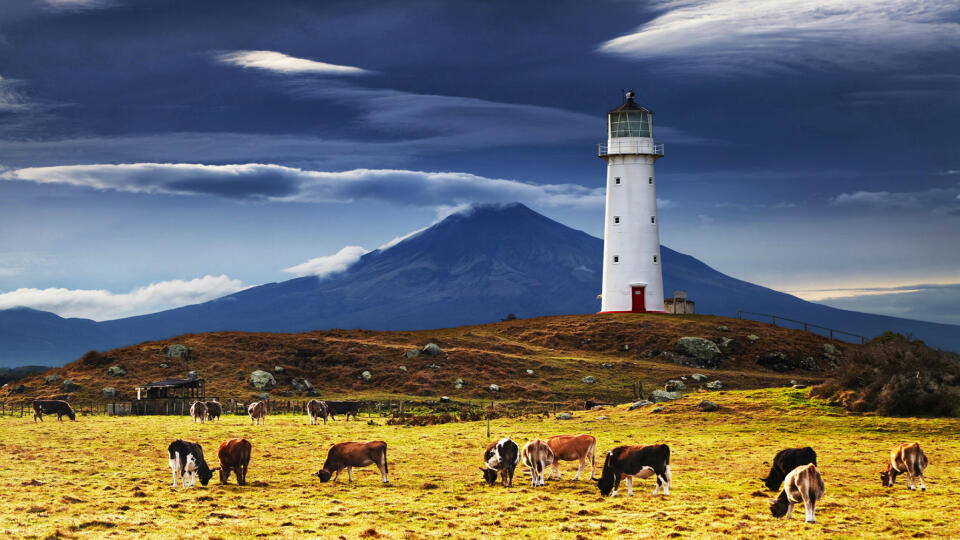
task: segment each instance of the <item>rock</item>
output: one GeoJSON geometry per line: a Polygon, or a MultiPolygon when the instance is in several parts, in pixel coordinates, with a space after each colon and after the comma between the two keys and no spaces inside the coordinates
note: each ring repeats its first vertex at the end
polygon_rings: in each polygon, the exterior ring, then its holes
{"type": "MultiPolygon", "coordinates": [[[[17,394],[25,392],[26,388],[24,385],[20,384],[19,385],[13,386],[10,390],[10,394],[17,394]]],[[[8,385],[3,385],[6,386],[8,385]]],[[[72,390],[67,390],[70,391],[72,390]]]]}
{"type": "Polygon", "coordinates": [[[165,363],[158,364],[161,369],[165,369],[169,368],[169,364],[165,363]]]}
{"type": "Polygon", "coordinates": [[[686,390],[686,385],[680,380],[672,379],[674,380],[668,380],[665,385],[665,390],[668,392],[677,392],[681,391],[686,390]]]}
{"type": "Polygon", "coordinates": [[[602,363],[601,366],[604,369],[612,369],[614,368],[614,364],[610,363],[602,363]]]}
{"type": "Polygon", "coordinates": [[[404,365],[400,365],[398,369],[402,372],[407,372],[408,368],[404,365]]]}
{"type": "Polygon", "coordinates": [[[807,385],[801,384],[793,384],[792,387],[794,389],[803,389],[807,388],[807,385]]]}
{"type": "Polygon", "coordinates": [[[442,350],[437,344],[433,343],[429,343],[423,347],[421,352],[428,355],[432,356],[436,356],[442,354],[442,350]]]}
{"type": "Polygon", "coordinates": [[[427,367],[431,369],[440,369],[440,366],[436,364],[431,364],[427,366],[427,367]]]}
{"type": "Polygon", "coordinates": [[[599,420],[606,420],[609,418],[605,415],[602,415],[597,418],[599,420]]]}
{"type": "Polygon", "coordinates": [[[798,367],[805,370],[812,371],[817,369],[816,363],[813,357],[808,356],[804,358],[798,362],[798,367]]]}
{"type": "Polygon", "coordinates": [[[285,371],[285,368],[282,366],[276,365],[273,369],[275,373],[281,373],[285,371]]]}
{"type": "Polygon", "coordinates": [[[796,366],[784,352],[776,351],[759,357],[756,359],[756,364],[768,369],[779,372],[785,372],[793,370],[796,366]]]}
{"type": "Polygon", "coordinates": [[[720,348],[723,350],[732,350],[738,348],[737,343],[734,339],[726,337],[721,337],[720,342],[720,348]]]}
{"type": "Polygon", "coordinates": [[[654,404],[653,403],[652,401],[644,400],[640,400],[642,401],[637,401],[631,404],[628,408],[628,410],[634,410],[650,405],[654,404]]]}
{"type": "Polygon", "coordinates": [[[525,371],[527,375],[532,375],[534,374],[534,370],[530,369],[526,369],[525,371]]]}
{"type": "Polygon", "coordinates": [[[107,373],[109,376],[118,377],[126,375],[127,371],[123,367],[119,366],[112,366],[108,368],[107,373]]]}
{"type": "Polygon", "coordinates": [[[255,370],[249,377],[249,381],[250,385],[259,390],[270,390],[276,386],[276,380],[272,374],[263,370],[255,370]]]}
{"type": "Polygon", "coordinates": [[[46,384],[50,384],[59,380],[59,375],[55,374],[51,374],[44,377],[44,380],[46,384]]]}
{"type": "Polygon", "coordinates": [[[464,385],[464,383],[463,379],[459,378],[457,378],[454,383],[454,387],[457,389],[462,389],[464,385]]]}
{"type": "Polygon", "coordinates": [[[711,361],[722,353],[714,342],[700,337],[682,337],[678,339],[675,349],[679,354],[695,358],[702,361],[711,361]]]}
{"type": "Polygon", "coordinates": [[[447,396],[441,396],[440,401],[440,403],[448,403],[452,400],[447,396]]]}
{"type": "Polygon", "coordinates": [[[708,400],[702,400],[698,405],[698,410],[705,412],[710,412],[717,411],[720,407],[715,403],[708,400]]]}
{"type": "Polygon", "coordinates": [[[716,330],[722,332],[730,332],[730,331],[729,327],[725,326],[720,326],[716,327],[716,330]]]}
{"type": "Polygon", "coordinates": [[[835,345],[828,343],[823,343],[823,351],[825,356],[838,356],[839,352],[835,345]]]}
{"type": "Polygon", "coordinates": [[[694,374],[690,377],[696,381],[696,382],[700,382],[707,379],[708,378],[704,375],[697,373],[694,374]]]}
{"type": "Polygon", "coordinates": [[[490,384],[488,388],[490,391],[494,392],[498,392],[500,391],[500,387],[496,384],[490,384]]]}
{"type": "Polygon", "coordinates": [[[651,392],[649,400],[655,403],[674,400],[682,398],[682,393],[674,391],[667,391],[658,389],[651,392]]]}
{"type": "Polygon", "coordinates": [[[299,378],[293,378],[290,383],[295,390],[299,392],[306,392],[312,389],[313,387],[312,385],[307,379],[298,377],[299,378]]]}
{"type": "Polygon", "coordinates": [[[798,381],[796,380],[791,380],[790,383],[790,385],[794,385],[798,384],[798,381]]]}
{"type": "Polygon", "coordinates": [[[175,344],[164,347],[161,353],[170,358],[176,358],[185,360],[189,359],[191,350],[189,347],[179,344],[175,344]]]}
{"type": "Polygon", "coordinates": [[[760,340],[760,337],[754,334],[749,334],[748,336],[747,334],[747,339],[752,343],[754,343],[760,340]]]}
{"type": "Polygon", "coordinates": [[[369,381],[372,379],[372,375],[370,371],[366,370],[361,373],[361,378],[365,381],[369,381]]]}
{"type": "Polygon", "coordinates": [[[664,407],[660,406],[656,407],[655,407],[650,411],[653,413],[658,413],[664,411],[664,407]]]}
{"type": "Polygon", "coordinates": [[[706,389],[711,390],[720,390],[724,387],[723,386],[722,382],[719,380],[713,380],[715,381],[708,382],[705,386],[706,389]]]}
{"type": "Polygon", "coordinates": [[[623,349],[625,351],[629,351],[629,344],[624,344],[623,349]]]}
{"type": "Polygon", "coordinates": [[[307,396],[313,397],[321,395],[320,394],[320,392],[314,388],[309,388],[304,394],[307,396]]]}
{"type": "Polygon", "coordinates": [[[187,373],[187,378],[191,380],[195,380],[199,379],[199,375],[197,371],[192,370],[187,373]]]}
{"type": "Polygon", "coordinates": [[[69,379],[64,379],[61,386],[64,392],[74,392],[79,389],[79,385],[75,384],[69,379]]]}
{"type": "Polygon", "coordinates": [[[418,349],[411,349],[404,352],[403,356],[408,359],[417,358],[420,354],[420,350],[418,349]]]}
{"type": "Polygon", "coordinates": [[[108,398],[112,398],[116,397],[117,393],[116,389],[113,387],[106,387],[102,389],[102,393],[103,397],[108,398]]]}
{"type": "Polygon", "coordinates": [[[556,416],[556,419],[561,420],[569,420],[573,418],[572,414],[568,412],[564,412],[559,414],[556,416]]]}
{"type": "Polygon", "coordinates": [[[269,400],[270,398],[270,394],[267,392],[263,392],[258,395],[258,399],[263,400],[269,400]]]}
{"type": "Polygon", "coordinates": [[[594,377],[592,376],[586,376],[581,379],[582,382],[586,384],[593,384],[596,382],[594,377]]]}

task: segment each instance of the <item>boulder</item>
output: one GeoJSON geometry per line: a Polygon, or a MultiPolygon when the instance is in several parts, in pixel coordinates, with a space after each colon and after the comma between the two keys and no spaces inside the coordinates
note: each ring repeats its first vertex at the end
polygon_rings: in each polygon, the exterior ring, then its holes
{"type": "MultiPolygon", "coordinates": [[[[26,388],[24,385],[20,384],[15,386],[14,386],[9,390],[10,394],[17,394],[25,392],[26,388]]],[[[3,385],[6,386],[8,385],[3,385]]]]}
{"type": "Polygon", "coordinates": [[[103,397],[108,398],[115,398],[117,394],[116,388],[112,387],[106,387],[102,389],[102,393],[103,397]]]}
{"type": "Polygon", "coordinates": [[[175,344],[164,347],[161,353],[170,358],[175,358],[185,360],[189,359],[191,350],[189,347],[179,344],[175,344]]]}
{"type": "Polygon", "coordinates": [[[650,411],[653,413],[658,413],[664,411],[664,407],[660,406],[656,407],[655,407],[650,411]]]}
{"type": "Polygon", "coordinates": [[[165,363],[158,364],[161,369],[165,369],[169,368],[169,364],[165,363]]]}
{"type": "Polygon", "coordinates": [[[605,415],[602,415],[598,417],[597,420],[606,420],[609,418],[605,415]]]}
{"type": "Polygon", "coordinates": [[[720,407],[715,403],[708,400],[702,400],[698,405],[698,410],[705,412],[710,412],[717,411],[720,407]]]}
{"type": "Polygon", "coordinates": [[[715,328],[717,329],[715,330],[722,332],[730,332],[730,330],[728,326],[719,326],[715,328]]]}
{"type": "Polygon", "coordinates": [[[840,353],[836,346],[830,343],[823,343],[823,352],[825,356],[830,357],[835,357],[840,353]]]}
{"type": "Polygon", "coordinates": [[[785,372],[793,370],[796,366],[784,352],[776,351],[758,357],[756,360],[756,364],[762,367],[779,372],[785,372]]]}
{"type": "Polygon", "coordinates": [[[427,366],[428,368],[436,370],[441,368],[440,367],[440,366],[436,364],[431,364],[427,366]]]}
{"type": "Polygon", "coordinates": [[[501,390],[500,389],[499,385],[495,384],[490,384],[488,388],[490,391],[494,392],[498,392],[501,390]]]}
{"type": "Polygon", "coordinates": [[[312,384],[305,378],[297,377],[299,378],[293,378],[290,383],[295,390],[299,392],[307,392],[313,388],[312,384]]]}
{"type": "Polygon", "coordinates": [[[668,392],[677,392],[681,391],[686,390],[686,385],[680,380],[672,379],[674,380],[668,380],[665,385],[665,390],[668,392]]]}
{"type": "Polygon", "coordinates": [[[266,392],[263,392],[258,395],[258,399],[263,400],[269,400],[270,398],[270,393],[266,392]]]}
{"type": "Polygon", "coordinates": [[[760,340],[760,337],[754,334],[749,334],[748,336],[747,334],[747,339],[752,343],[754,343],[760,340]]]}
{"type": "Polygon", "coordinates": [[[249,384],[259,390],[270,390],[276,386],[276,380],[272,374],[263,370],[255,370],[249,377],[249,384]]]}
{"type": "Polygon", "coordinates": [[[728,352],[732,352],[739,348],[738,343],[734,339],[723,336],[720,340],[720,348],[724,351],[728,352]]]}
{"type": "Polygon", "coordinates": [[[801,384],[793,384],[792,387],[794,389],[803,389],[807,388],[807,385],[801,384]]]}
{"type": "Polygon", "coordinates": [[[723,386],[722,382],[719,380],[713,380],[715,381],[708,382],[705,386],[706,389],[711,390],[720,390],[724,387],[723,386]]]}
{"type": "Polygon", "coordinates": [[[655,403],[679,399],[683,396],[680,392],[672,391],[667,391],[658,389],[651,392],[649,399],[655,403]]]}
{"type": "Polygon", "coordinates": [[[447,396],[441,396],[440,399],[440,403],[448,403],[452,400],[447,396]]]}
{"type": "Polygon", "coordinates": [[[559,414],[556,416],[556,419],[561,420],[569,420],[573,418],[572,414],[568,412],[564,412],[559,414]]]}
{"type": "Polygon", "coordinates": [[[402,372],[407,372],[408,368],[404,365],[400,365],[398,369],[402,372]]]}
{"type": "Polygon", "coordinates": [[[361,378],[365,381],[369,381],[372,379],[372,375],[370,371],[364,370],[361,374],[361,378]]]}
{"type": "Polygon", "coordinates": [[[653,404],[653,402],[648,400],[640,400],[642,401],[637,401],[631,404],[628,408],[628,410],[635,410],[653,404]]]}
{"type": "Polygon", "coordinates": [[[196,380],[200,378],[198,372],[193,370],[192,370],[187,373],[187,378],[191,380],[196,380]]]}
{"type": "Polygon", "coordinates": [[[534,374],[534,370],[530,369],[526,369],[525,371],[527,375],[532,375],[534,374]]]}
{"type": "Polygon", "coordinates": [[[715,343],[704,338],[696,337],[682,337],[678,339],[675,349],[681,355],[692,357],[702,361],[711,361],[721,355],[721,351],[715,343]]]}
{"type": "Polygon", "coordinates": [[[594,377],[592,376],[586,376],[581,379],[582,382],[586,384],[593,384],[596,382],[594,377]]]}
{"type": "Polygon", "coordinates": [[[51,374],[44,377],[44,380],[46,384],[50,384],[55,382],[60,379],[59,375],[55,374],[51,374]]]}
{"type": "Polygon", "coordinates": [[[109,376],[118,377],[126,375],[127,371],[123,367],[119,366],[112,366],[108,368],[107,373],[109,376]]]}
{"type": "Polygon", "coordinates": [[[64,379],[61,385],[63,392],[74,392],[79,389],[79,385],[75,384],[69,379],[64,379]]]}
{"type": "Polygon", "coordinates": [[[420,350],[418,349],[411,349],[406,351],[405,351],[403,355],[405,359],[410,359],[418,357],[420,354],[420,350]]]}
{"type": "Polygon", "coordinates": [[[707,378],[705,375],[697,373],[694,374],[690,377],[695,380],[693,381],[700,382],[706,380],[707,378]]]}
{"type": "Polygon", "coordinates": [[[812,371],[817,369],[816,363],[813,357],[808,356],[802,359],[798,362],[798,367],[805,370],[812,371]]]}
{"type": "Polygon", "coordinates": [[[426,355],[435,356],[442,354],[442,350],[437,344],[433,343],[428,343],[422,348],[421,352],[426,355]]]}
{"type": "Polygon", "coordinates": [[[464,383],[463,379],[459,378],[457,378],[454,383],[454,387],[457,389],[462,389],[464,385],[464,383]]]}
{"type": "Polygon", "coordinates": [[[320,394],[320,392],[314,388],[310,388],[305,392],[303,393],[307,396],[313,397],[321,395],[320,394]]]}
{"type": "Polygon", "coordinates": [[[281,373],[285,371],[285,368],[282,366],[276,365],[273,369],[274,372],[277,373],[281,373]]]}

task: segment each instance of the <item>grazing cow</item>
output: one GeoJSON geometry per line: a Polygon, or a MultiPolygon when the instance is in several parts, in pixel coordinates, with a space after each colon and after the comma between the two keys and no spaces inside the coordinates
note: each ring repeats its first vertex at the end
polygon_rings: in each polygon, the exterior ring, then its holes
{"type": "Polygon", "coordinates": [[[265,423],[266,409],[266,403],[259,401],[250,404],[247,409],[249,415],[251,419],[251,423],[257,425],[261,423],[265,423]]]}
{"type": "Polygon", "coordinates": [[[511,487],[516,465],[520,462],[520,449],[518,445],[508,437],[489,444],[484,453],[484,460],[486,467],[481,467],[485,481],[492,486],[496,481],[498,472],[500,474],[502,485],[506,487],[511,487]]]}
{"type": "Polygon", "coordinates": [[[539,439],[533,439],[525,444],[521,451],[521,460],[528,469],[531,475],[531,487],[544,486],[544,473],[547,468],[554,463],[554,453],[546,442],[539,439]]]}
{"type": "Polygon", "coordinates": [[[190,414],[194,420],[195,424],[199,419],[200,423],[204,423],[206,419],[207,415],[207,408],[205,403],[200,401],[195,401],[190,408],[190,414]]]}
{"type": "Polygon", "coordinates": [[[816,452],[810,447],[803,447],[801,448],[790,448],[781,450],[776,454],[767,477],[761,479],[769,491],[776,491],[780,489],[782,483],[789,472],[800,466],[812,463],[817,466],[817,459],[816,452]]]}
{"type": "Polygon", "coordinates": [[[927,458],[917,442],[900,444],[892,451],[885,470],[880,473],[883,486],[892,488],[897,475],[906,473],[908,480],[908,489],[916,491],[916,481],[919,477],[921,491],[925,491],[924,476],[924,471],[928,464],[927,458]]]}
{"type": "Polygon", "coordinates": [[[611,495],[616,497],[621,479],[625,476],[628,489],[628,495],[633,496],[633,477],[644,479],[656,474],[657,484],[652,494],[657,494],[662,484],[665,495],[669,495],[670,485],[672,480],[669,463],[670,453],[669,447],[664,444],[653,445],[619,446],[610,451],[606,457],[601,476],[597,481],[599,490],[603,496],[611,495]]]}
{"type": "Polygon", "coordinates": [[[189,486],[195,486],[196,479],[199,478],[202,485],[206,486],[212,477],[212,472],[204,458],[202,447],[197,443],[179,439],[168,445],[169,464],[173,474],[173,487],[177,487],[177,478],[181,478],[181,487],[186,488],[189,480],[189,486]]]}
{"type": "Polygon", "coordinates": [[[777,518],[785,517],[788,521],[796,503],[803,502],[806,513],[805,521],[811,523],[815,522],[815,508],[817,500],[821,499],[825,491],[824,482],[816,465],[810,463],[797,467],[787,474],[783,484],[783,488],[778,498],[770,500],[770,509],[773,516],[777,518]]]}
{"type": "Polygon", "coordinates": [[[326,401],[329,417],[335,421],[335,414],[343,414],[346,418],[347,421],[351,415],[357,420],[361,404],[359,401],[326,401]]]}
{"type": "Polygon", "coordinates": [[[252,447],[251,443],[245,439],[241,438],[235,438],[222,442],[218,449],[218,455],[220,462],[220,466],[211,470],[219,472],[221,485],[228,483],[229,477],[231,470],[236,473],[238,485],[245,485],[246,481],[246,475],[251,455],[252,447]]]}
{"type": "Polygon", "coordinates": [[[317,418],[322,418],[325,425],[329,413],[327,404],[323,401],[312,399],[307,404],[307,413],[310,421],[310,425],[317,425],[317,418]]]}
{"type": "Polygon", "coordinates": [[[595,456],[596,438],[590,435],[583,434],[578,436],[564,435],[557,435],[547,439],[547,443],[554,454],[553,469],[553,474],[556,479],[560,480],[559,461],[579,461],[579,467],[574,479],[578,481],[588,459],[592,465],[591,480],[595,480],[595,456]]]}
{"type": "Polygon", "coordinates": [[[218,421],[222,413],[222,408],[221,404],[217,401],[207,401],[205,404],[207,411],[207,418],[212,421],[215,417],[218,421]]]}
{"type": "Polygon", "coordinates": [[[386,453],[387,445],[384,441],[371,441],[369,442],[344,442],[336,444],[328,451],[327,457],[322,469],[312,475],[322,482],[326,482],[332,478],[336,482],[342,469],[346,469],[348,473],[348,479],[352,483],[352,468],[376,464],[380,472],[383,483],[388,483],[388,470],[386,453]]]}
{"type": "Polygon", "coordinates": [[[62,416],[66,415],[74,422],[77,416],[68,402],[61,400],[36,400],[33,402],[34,416],[35,424],[38,419],[43,422],[43,414],[57,414],[58,421],[62,421],[62,416]]]}

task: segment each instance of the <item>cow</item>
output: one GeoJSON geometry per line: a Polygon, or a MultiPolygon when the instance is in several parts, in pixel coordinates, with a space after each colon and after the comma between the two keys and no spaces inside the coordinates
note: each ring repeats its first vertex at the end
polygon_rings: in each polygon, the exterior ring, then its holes
{"type": "Polygon", "coordinates": [[[817,500],[821,499],[825,491],[824,483],[817,466],[811,463],[797,467],[788,473],[784,479],[782,491],[777,499],[771,499],[769,504],[772,515],[776,518],[781,518],[785,516],[788,521],[796,503],[803,502],[806,513],[805,521],[809,523],[815,522],[815,508],[817,500]]]}
{"type": "Polygon", "coordinates": [[[544,473],[547,468],[554,463],[554,454],[548,444],[540,439],[533,439],[525,444],[521,450],[521,460],[528,469],[531,476],[531,487],[544,486],[544,473]]]}
{"type": "Polygon", "coordinates": [[[250,404],[247,408],[248,413],[251,419],[251,423],[257,425],[261,423],[265,423],[266,409],[266,403],[259,401],[250,404]]]}
{"type": "Polygon", "coordinates": [[[361,404],[359,401],[326,401],[329,417],[335,421],[335,414],[343,414],[346,418],[347,421],[351,415],[357,420],[361,404]]]}
{"type": "Polygon", "coordinates": [[[352,482],[352,468],[376,464],[381,474],[381,479],[384,484],[388,483],[388,469],[386,453],[388,445],[383,441],[372,441],[368,442],[343,442],[333,445],[328,452],[326,460],[322,468],[311,476],[317,477],[321,482],[327,482],[332,478],[335,483],[343,469],[347,469],[349,482],[352,482]]]}
{"type": "Polygon", "coordinates": [[[207,419],[211,421],[215,418],[219,420],[222,413],[222,407],[219,402],[214,400],[215,401],[207,401],[205,404],[207,411],[207,419]]]}
{"type": "Polygon", "coordinates": [[[328,406],[324,401],[312,399],[307,404],[306,408],[310,423],[310,425],[317,425],[317,418],[322,418],[325,425],[329,413],[328,406]]]}
{"type": "Polygon", "coordinates": [[[916,480],[919,479],[921,491],[925,491],[924,476],[924,471],[928,464],[927,457],[917,442],[901,444],[894,448],[891,454],[885,470],[880,473],[883,487],[893,487],[896,476],[900,474],[907,474],[909,490],[916,490],[916,480]]]}
{"type": "Polygon", "coordinates": [[[241,438],[235,438],[222,442],[218,448],[218,454],[220,466],[212,469],[212,471],[219,471],[220,481],[221,484],[227,484],[231,470],[234,471],[237,477],[237,484],[243,486],[246,482],[246,475],[251,455],[252,447],[251,443],[245,439],[241,438]]]}
{"type": "Polygon", "coordinates": [[[200,401],[195,401],[190,408],[190,414],[193,419],[195,424],[199,419],[200,423],[204,423],[206,419],[207,415],[207,408],[205,403],[200,401]]]}
{"type": "Polygon", "coordinates": [[[43,414],[57,414],[58,421],[62,421],[62,417],[65,415],[75,422],[76,417],[75,413],[68,402],[61,400],[36,400],[33,402],[34,416],[35,424],[38,419],[43,423],[43,414]]]}
{"type": "Polygon", "coordinates": [[[181,480],[181,487],[186,489],[189,480],[189,486],[194,486],[198,476],[202,486],[206,486],[212,477],[212,472],[204,458],[202,447],[197,443],[176,439],[168,447],[169,464],[173,474],[173,487],[176,488],[178,476],[181,480]]]}
{"type": "Polygon", "coordinates": [[[662,484],[664,495],[669,495],[670,485],[672,479],[669,465],[670,451],[669,447],[664,444],[650,445],[620,446],[610,451],[606,457],[601,475],[597,483],[602,496],[612,495],[616,497],[621,479],[625,476],[628,489],[628,495],[633,496],[633,476],[642,479],[656,475],[657,485],[652,493],[656,496],[662,484]]]}
{"type": "Polygon", "coordinates": [[[766,478],[761,478],[768,490],[773,491],[779,490],[783,481],[788,473],[797,467],[811,463],[817,466],[817,456],[815,451],[810,447],[803,447],[799,448],[789,448],[781,450],[776,454],[768,474],[766,478]]]}
{"type": "Polygon", "coordinates": [[[509,438],[504,438],[490,444],[485,450],[483,458],[486,467],[480,467],[486,482],[491,485],[495,483],[499,472],[503,486],[511,488],[516,465],[520,462],[520,447],[509,438]]]}
{"type": "Polygon", "coordinates": [[[554,454],[553,469],[553,475],[556,480],[560,480],[559,461],[579,461],[579,467],[574,479],[578,481],[588,459],[592,467],[590,480],[595,480],[595,456],[596,438],[590,435],[583,434],[578,436],[564,435],[559,435],[548,438],[546,442],[554,454]]]}

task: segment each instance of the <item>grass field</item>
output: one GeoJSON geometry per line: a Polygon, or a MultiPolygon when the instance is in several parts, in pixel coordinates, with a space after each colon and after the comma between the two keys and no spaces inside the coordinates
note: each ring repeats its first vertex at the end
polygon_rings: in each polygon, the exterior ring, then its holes
{"type": "Polygon", "coordinates": [[[563,433],[593,433],[598,439],[598,467],[606,450],[621,444],[662,442],[670,445],[673,488],[669,497],[651,495],[654,480],[637,481],[634,497],[601,498],[593,482],[572,482],[573,464],[564,464],[564,478],[534,489],[519,471],[513,489],[482,485],[478,469],[487,439],[484,422],[456,423],[425,427],[384,426],[384,418],[309,426],[305,417],[270,416],[265,426],[251,426],[246,417],[225,417],[221,422],[195,426],[188,417],[79,417],[77,422],[49,420],[36,426],[29,418],[0,418],[0,531],[3,537],[174,537],[195,538],[280,537],[389,537],[394,538],[503,536],[540,538],[659,537],[798,537],[802,538],[913,537],[960,537],[960,486],[954,481],[960,472],[960,421],[953,419],[897,419],[854,415],[807,399],[805,390],[771,389],[708,394],[722,409],[706,414],[695,410],[701,396],[694,394],[666,405],[663,412],[617,408],[575,413],[572,421],[534,417],[492,421],[492,439],[510,435],[517,441],[563,433]],[[804,525],[802,508],[786,523],[771,519],[760,481],[777,449],[809,444],[817,450],[827,493],[817,510],[817,524],[804,525]],[[212,467],[216,465],[215,449],[221,440],[242,435],[254,444],[247,486],[219,485],[216,476],[208,486],[185,490],[172,488],[165,447],[177,437],[201,442],[212,467]],[[323,484],[309,475],[319,469],[328,447],[336,441],[373,439],[387,440],[391,485],[381,485],[375,466],[355,471],[354,484],[323,484]],[[892,447],[899,442],[920,441],[930,459],[926,493],[908,491],[902,476],[894,489],[881,488],[878,473],[892,447]]]}

